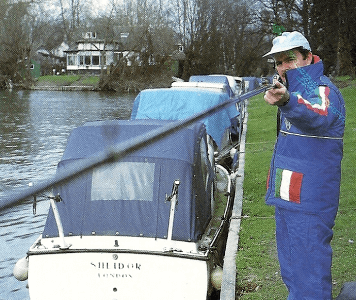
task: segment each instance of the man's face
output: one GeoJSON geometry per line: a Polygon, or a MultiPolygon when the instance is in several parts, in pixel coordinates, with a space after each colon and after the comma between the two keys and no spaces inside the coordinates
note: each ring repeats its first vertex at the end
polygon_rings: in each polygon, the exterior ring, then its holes
{"type": "Polygon", "coordinates": [[[302,55],[299,51],[295,50],[290,50],[288,51],[275,54],[274,59],[275,59],[276,69],[281,78],[282,78],[283,82],[286,82],[286,71],[308,65],[310,65],[312,60],[312,55],[310,52],[306,59],[305,58],[304,60],[302,55]]]}

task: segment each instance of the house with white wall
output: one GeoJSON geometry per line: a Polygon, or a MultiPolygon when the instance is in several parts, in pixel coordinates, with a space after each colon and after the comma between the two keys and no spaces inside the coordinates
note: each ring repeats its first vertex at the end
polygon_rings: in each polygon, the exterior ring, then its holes
{"type": "Polygon", "coordinates": [[[66,50],[67,58],[67,73],[100,73],[101,69],[106,69],[112,64],[116,63],[118,59],[122,54],[120,54],[119,43],[118,41],[113,41],[107,42],[103,39],[97,38],[97,34],[94,32],[88,32],[84,34],[82,39],[77,41],[76,46],[71,49],[66,50]]]}

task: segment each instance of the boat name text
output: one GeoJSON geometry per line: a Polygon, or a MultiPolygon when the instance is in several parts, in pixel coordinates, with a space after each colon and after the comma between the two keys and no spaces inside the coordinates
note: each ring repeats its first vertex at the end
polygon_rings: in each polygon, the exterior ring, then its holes
{"type": "Polygon", "coordinates": [[[141,264],[136,262],[134,263],[112,262],[92,262],[89,264],[98,270],[97,276],[104,279],[104,278],[108,279],[113,278],[133,278],[135,272],[141,271],[141,264]]]}
{"type": "Polygon", "coordinates": [[[95,263],[91,262],[91,265],[98,269],[113,270],[121,270],[125,269],[136,270],[141,270],[141,264],[139,263],[129,263],[111,262],[101,262],[95,263]]]}

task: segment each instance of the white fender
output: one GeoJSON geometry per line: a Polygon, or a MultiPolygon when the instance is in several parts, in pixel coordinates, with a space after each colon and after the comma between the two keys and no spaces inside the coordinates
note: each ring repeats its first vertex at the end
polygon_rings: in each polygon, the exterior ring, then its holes
{"type": "Polygon", "coordinates": [[[20,281],[23,281],[28,279],[28,272],[29,264],[28,259],[27,257],[23,257],[16,263],[13,270],[13,274],[16,279],[20,281]]]}
{"type": "Polygon", "coordinates": [[[220,290],[221,288],[223,272],[223,269],[219,266],[217,266],[212,270],[211,275],[211,282],[213,286],[216,290],[220,290]]]}

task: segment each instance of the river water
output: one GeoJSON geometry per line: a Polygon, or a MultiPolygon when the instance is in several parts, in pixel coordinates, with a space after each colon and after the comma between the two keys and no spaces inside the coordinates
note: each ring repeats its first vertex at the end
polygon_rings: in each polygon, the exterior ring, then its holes
{"type": "MultiPolygon", "coordinates": [[[[56,166],[62,155],[69,135],[72,129],[89,121],[112,119],[129,119],[135,95],[126,94],[91,92],[24,91],[0,91],[0,199],[12,191],[33,184],[54,175],[56,170],[56,166]]],[[[27,251],[36,238],[41,234],[49,207],[49,202],[39,196],[36,214],[33,214],[32,203],[28,202],[5,210],[0,212],[0,300],[29,300],[29,295],[26,287],[27,281],[19,282],[12,275],[13,267],[18,260],[26,255],[27,251]]]]}

